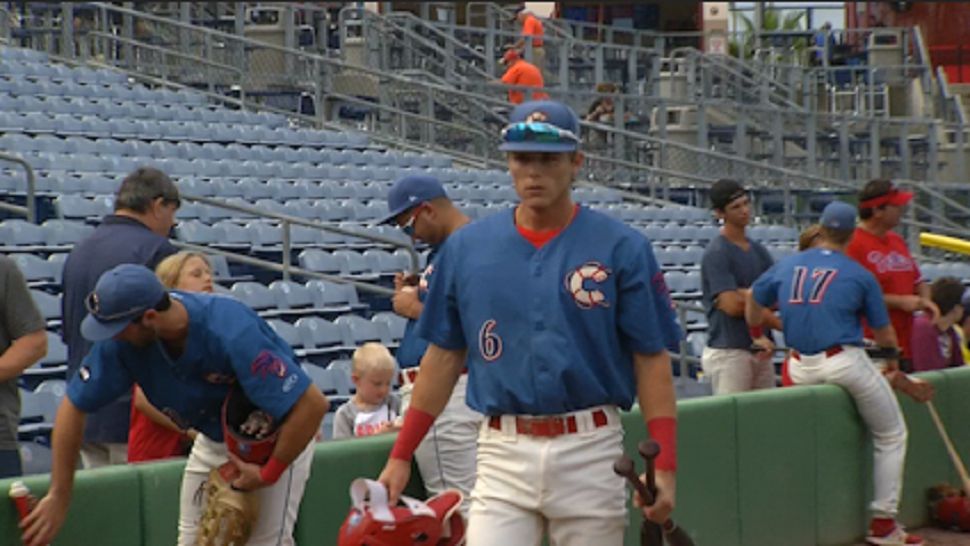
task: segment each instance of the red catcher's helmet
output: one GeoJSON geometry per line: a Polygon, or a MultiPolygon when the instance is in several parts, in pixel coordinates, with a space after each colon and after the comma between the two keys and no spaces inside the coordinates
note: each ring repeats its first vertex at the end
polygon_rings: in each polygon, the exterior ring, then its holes
{"type": "Polygon", "coordinates": [[[353,504],[339,532],[337,546],[462,546],[465,542],[465,523],[458,510],[463,498],[460,492],[448,489],[424,502],[404,496],[400,498],[404,506],[389,507],[387,501],[387,490],[379,482],[358,478],[351,483],[350,492],[353,504]]]}
{"type": "Polygon", "coordinates": [[[269,458],[275,447],[279,431],[279,423],[270,421],[271,430],[264,436],[257,438],[243,431],[241,427],[258,408],[248,399],[240,385],[236,383],[231,386],[223,404],[221,417],[223,428],[224,440],[228,450],[246,462],[263,465],[269,458]]]}
{"type": "Polygon", "coordinates": [[[970,531],[970,499],[962,496],[947,496],[936,503],[934,507],[933,519],[946,528],[953,529],[958,529],[962,531],[970,531]]]}

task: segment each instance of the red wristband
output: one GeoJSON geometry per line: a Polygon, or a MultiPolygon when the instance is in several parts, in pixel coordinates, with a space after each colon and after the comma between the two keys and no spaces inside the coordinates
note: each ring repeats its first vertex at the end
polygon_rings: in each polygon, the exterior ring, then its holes
{"type": "Polygon", "coordinates": [[[429,413],[413,407],[409,407],[405,414],[404,421],[390,454],[391,458],[398,459],[404,461],[411,461],[413,454],[424,437],[433,424],[435,417],[429,413]]]}
{"type": "Polygon", "coordinates": [[[271,485],[276,483],[276,482],[289,465],[281,461],[274,456],[271,456],[267,462],[260,468],[260,477],[264,483],[271,485]]]}
{"type": "Polygon", "coordinates": [[[749,334],[752,339],[756,339],[762,337],[764,334],[764,329],[760,326],[753,326],[749,328],[749,334]]]}
{"type": "Polygon", "coordinates": [[[655,461],[655,469],[663,471],[676,471],[677,465],[677,420],[673,417],[659,417],[648,420],[647,427],[650,437],[658,443],[660,447],[660,452],[655,461]]]}

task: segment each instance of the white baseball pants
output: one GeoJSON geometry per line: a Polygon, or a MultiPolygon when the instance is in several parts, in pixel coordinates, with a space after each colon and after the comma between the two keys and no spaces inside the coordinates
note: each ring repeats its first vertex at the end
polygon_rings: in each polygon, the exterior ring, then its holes
{"type": "MultiPolygon", "coordinates": [[[[307,447],[282,475],[274,485],[260,489],[255,493],[260,496],[260,508],[258,520],[254,526],[247,546],[293,546],[295,542],[292,535],[306,483],[309,477],[315,443],[311,441],[307,447]]],[[[199,434],[189,455],[181,484],[178,546],[195,546],[199,520],[206,504],[205,487],[210,471],[228,461],[226,445],[199,434]]]]}
{"type": "Polygon", "coordinates": [[[705,347],[702,353],[701,364],[705,376],[711,382],[713,394],[727,394],[743,392],[760,389],[771,388],[775,386],[775,374],[774,365],[771,359],[761,360],[757,358],[747,349],[728,349],[705,347]]]}
{"type": "Polygon", "coordinates": [[[870,507],[874,517],[896,518],[903,475],[907,438],[907,430],[901,410],[893,390],[862,348],[845,346],[842,352],[829,357],[824,354],[791,356],[789,372],[793,382],[798,385],[826,383],[838,385],[846,389],[853,398],[859,412],[870,431],[874,447],[874,494],[870,507]]]}
{"type": "MultiPolygon", "coordinates": [[[[435,495],[447,489],[457,489],[463,494],[464,498],[460,510],[467,521],[470,504],[470,494],[476,480],[476,456],[479,431],[483,416],[466,405],[467,374],[462,374],[459,379],[446,406],[415,452],[414,457],[429,496],[435,495]]],[[[406,383],[400,387],[403,414],[410,403],[414,384],[406,383]]]]}
{"type": "Polygon", "coordinates": [[[608,415],[607,425],[597,428],[593,425],[589,409],[576,413],[579,432],[551,438],[537,437],[515,433],[514,416],[502,416],[502,430],[492,429],[486,421],[481,427],[478,455],[478,479],[473,490],[466,546],[539,546],[544,533],[548,533],[551,546],[622,546],[627,517],[625,481],[613,472],[613,463],[622,452],[623,433],[616,407],[601,407],[608,415]]]}

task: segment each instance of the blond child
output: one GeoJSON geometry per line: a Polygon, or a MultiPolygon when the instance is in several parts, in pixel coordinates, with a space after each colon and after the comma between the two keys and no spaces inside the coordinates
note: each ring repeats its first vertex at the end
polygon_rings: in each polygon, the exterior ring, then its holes
{"type": "Polygon", "coordinates": [[[353,398],[338,409],[335,416],[332,437],[336,439],[357,436],[366,436],[395,430],[397,418],[400,413],[400,400],[397,395],[390,392],[392,383],[397,370],[397,363],[387,348],[378,343],[369,342],[356,349],[352,357],[352,380],[356,387],[356,393],[353,398]]]}

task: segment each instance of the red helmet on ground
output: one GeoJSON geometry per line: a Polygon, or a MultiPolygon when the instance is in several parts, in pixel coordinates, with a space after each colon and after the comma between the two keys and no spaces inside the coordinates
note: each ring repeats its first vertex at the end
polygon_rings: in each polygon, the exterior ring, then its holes
{"type": "Polygon", "coordinates": [[[462,546],[465,541],[465,523],[458,509],[463,499],[462,493],[454,490],[448,490],[424,502],[404,496],[400,498],[404,506],[388,507],[387,492],[384,486],[378,482],[364,479],[356,479],[351,483],[350,492],[353,504],[339,532],[337,546],[462,546]]]}
{"type": "Polygon", "coordinates": [[[273,452],[278,436],[278,422],[251,402],[237,383],[232,385],[223,404],[221,417],[225,442],[228,450],[248,463],[264,464],[273,452]]]}
{"type": "Polygon", "coordinates": [[[958,529],[962,531],[970,531],[970,500],[954,487],[947,485],[940,485],[930,489],[929,495],[931,519],[940,526],[949,529],[958,529]]]}

